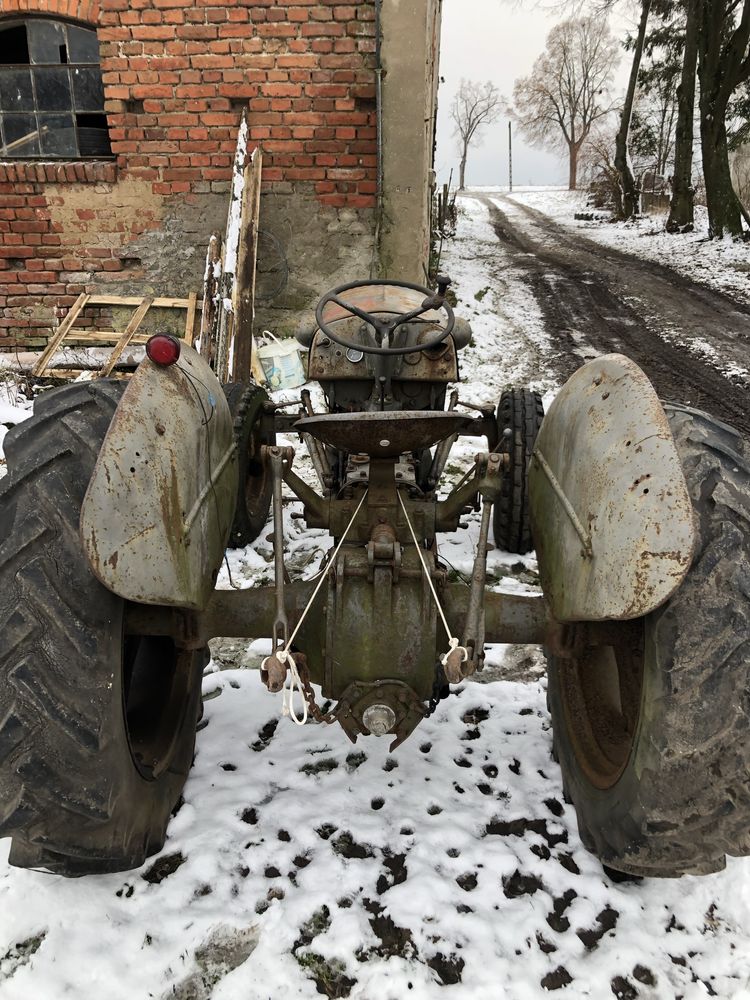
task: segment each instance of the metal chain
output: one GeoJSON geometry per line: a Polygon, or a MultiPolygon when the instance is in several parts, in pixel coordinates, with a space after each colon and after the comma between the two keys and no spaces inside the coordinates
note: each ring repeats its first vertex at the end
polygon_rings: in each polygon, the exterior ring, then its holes
{"type": "Polygon", "coordinates": [[[435,670],[433,685],[431,695],[424,716],[426,719],[433,714],[441,700],[443,700],[449,696],[450,692],[441,660],[437,660],[435,670]],[[448,687],[448,693],[444,693],[446,687],[448,687]]]}
{"type": "Polygon", "coordinates": [[[338,707],[326,713],[323,713],[316,702],[314,693],[312,689],[306,655],[300,652],[295,652],[291,654],[294,658],[300,679],[302,689],[308,708],[310,714],[317,722],[321,723],[330,724],[338,720],[338,707]]]}

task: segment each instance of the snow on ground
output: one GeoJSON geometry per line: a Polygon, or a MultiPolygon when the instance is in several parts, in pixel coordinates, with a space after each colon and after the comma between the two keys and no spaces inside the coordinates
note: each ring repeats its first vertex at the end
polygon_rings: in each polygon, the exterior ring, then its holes
{"type": "MultiPolygon", "coordinates": [[[[204,680],[205,709],[193,768],[163,851],[135,872],[70,880],[7,866],[8,841],[0,841],[0,1000],[210,1000],[271,1000],[325,995],[363,1000],[451,997],[484,1000],[537,1000],[555,991],[572,998],[750,998],[750,862],[734,860],[718,875],[672,881],[614,882],[582,847],[553,757],[539,651],[498,646],[489,649],[486,676],[525,678],[464,684],[392,754],[385,740],[369,739],[352,746],[338,727],[296,726],[280,715],[280,697],[268,693],[252,669],[269,645],[263,638],[218,649],[204,680]]],[[[453,277],[459,313],[471,319],[475,341],[462,353],[462,395],[470,402],[496,403],[503,386],[527,383],[550,399],[558,387],[539,309],[510,259],[498,248],[484,207],[469,200],[462,209],[456,239],[444,248],[442,267],[453,277]]],[[[290,515],[300,508],[287,496],[285,523],[291,576],[313,576],[331,539],[323,532],[308,532],[290,515]]],[[[251,547],[230,553],[219,586],[246,586],[271,581],[271,546],[264,533],[251,547]]],[[[489,569],[493,587],[534,590],[536,562],[493,551],[489,569]]],[[[467,531],[441,539],[441,551],[460,574],[469,573],[476,518],[467,531]]],[[[459,478],[483,442],[466,442],[449,461],[448,474],[459,478]]],[[[310,482],[314,473],[299,449],[298,472],[310,482]]]]}
{"type": "MultiPolygon", "coordinates": [[[[728,237],[718,240],[708,239],[708,221],[706,209],[697,205],[695,212],[696,219],[694,232],[686,234],[670,234],[665,231],[666,213],[647,214],[628,222],[610,222],[608,212],[592,209],[587,204],[589,195],[584,191],[571,192],[558,188],[520,188],[498,203],[504,212],[510,210],[514,221],[520,221],[509,203],[516,202],[541,212],[558,224],[577,231],[598,243],[671,268],[684,276],[750,304],[750,243],[728,237]],[[594,220],[575,220],[575,213],[593,213],[594,220]]],[[[530,225],[527,215],[523,220],[525,225],[530,225]]]]}
{"type": "Polygon", "coordinates": [[[6,474],[6,466],[2,446],[5,436],[10,428],[28,418],[31,414],[31,402],[25,399],[21,394],[15,377],[7,375],[3,377],[0,369],[0,478],[6,474]]]}
{"type": "Polygon", "coordinates": [[[723,874],[675,881],[615,885],[580,844],[552,757],[543,683],[466,684],[393,755],[381,739],[350,745],[339,730],[311,724],[300,730],[278,717],[278,698],[265,692],[255,671],[231,670],[207,677],[205,726],[199,734],[196,762],[163,852],[136,872],[71,880],[0,868],[0,996],[5,1000],[102,1000],[264,1000],[268,998],[348,996],[355,1000],[397,1000],[441,997],[531,1000],[561,988],[571,997],[747,997],[750,955],[746,946],[750,904],[745,862],[732,862],[723,874]]]}

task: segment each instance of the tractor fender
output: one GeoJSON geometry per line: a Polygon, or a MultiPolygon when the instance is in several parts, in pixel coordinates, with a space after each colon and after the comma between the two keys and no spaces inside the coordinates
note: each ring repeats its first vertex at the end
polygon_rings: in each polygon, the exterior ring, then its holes
{"type": "Polygon", "coordinates": [[[231,414],[218,379],[195,350],[183,343],[177,363],[162,368],[146,358],[139,366],[126,388],[102,445],[82,506],[80,522],[81,541],[94,573],[107,588],[128,601],[196,609],[206,607],[225,551],[234,513],[238,484],[237,459],[231,414]]]}
{"type": "Polygon", "coordinates": [[[693,508],[667,418],[651,382],[636,364],[620,354],[599,357],[578,369],[555,398],[542,422],[528,468],[531,525],[542,587],[553,617],[560,622],[634,619],[650,612],[667,600],[681,584],[692,562],[696,536],[693,508]]]}

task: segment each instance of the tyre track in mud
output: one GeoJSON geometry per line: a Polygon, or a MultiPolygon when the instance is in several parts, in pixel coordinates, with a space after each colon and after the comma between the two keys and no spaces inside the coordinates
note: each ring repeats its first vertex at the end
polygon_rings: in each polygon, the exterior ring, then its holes
{"type": "Polygon", "coordinates": [[[688,345],[693,337],[708,341],[722,358],[750,368],[750,309],[721,294],[699,285],[668,269],[595,244],[576,234],[570,234],[538,212],[514,202],[555,246],[543,245],[513,221],[487,196],[471,195],[487,206],[494,233],[528,282],[544,316],[552,341],[571,362],[561,364],[560,376],[565,379],[581,363],[603,353],[618,352],[628,355],[646,372],[662,399],[693,405],[706,410],[735,427],[750,439],[750,415],[748,411],[748,384],[739,376],[725,375],[704,358],[690,352],[688,345]]]}

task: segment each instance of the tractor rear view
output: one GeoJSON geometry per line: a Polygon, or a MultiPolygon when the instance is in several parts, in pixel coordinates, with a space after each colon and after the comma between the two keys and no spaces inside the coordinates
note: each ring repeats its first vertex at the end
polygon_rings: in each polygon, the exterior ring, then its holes
{"type": "Polygon", "coordinates": [[[166,336],[155,337],[130,382],[92,381],[41,394],[33,416],[4,439],[9,473],[0,483],[0,836],[12,837],[11,864],[71,875],[129,869],[160,849],[191,764],[210,637],[273,637],[260,677],[272,691],[281,691],[294,721],[337,722],[350,740],[384,736],[396,748],[455,686],[483,668],[486,643],[540,643],[547,653],[554,748],[585,845],[611,868],[644,876],[717,871],[729,856],[750,853],[750,806],[747,668],[750,651],[750,482],[744,444],[734,431],[696,410],[661,404],[643,371],[622,355],[602,356],[577,370],[544,416],[538,395],[516,386],[479,408],[461,402],[458,389],[460,352],[472,338],[468,323],[455,317],[447,299],[448,280],[439,277],[436,290],[394,281],[359,281],[327,292],[300,338],[309,350],[308,377],[320,383],[326,411],[316,413],[307,390],[293,403],[276,403],[254,382],[221,386],[201,355],[166,336]],[[291,581],[284,563],[283,488],[300,501],[307,526],[329,531],[332,542],[315,578],[291,581]],[[275,584],[242,591],[214,589],[227,545],[246,546],[263,531],[272,512],[275,584]],[[504,594],[486,589],[489,539],[507,552],[537,551],[542,595],[504,594]],[[469,518],[479,526],[469,583],[452,582],[438,548],[441,535],[458,530],[469,518]],[[459,481],[448,487],[444,476],[452,448],[461,437],[476,440],[475,459],[459,481]],[[317,487],[300,475],[297,454],[281,435],[296,435],[309,455],[317,487]],[[320,707],[313,684],[332,707],[320,707]]]}

